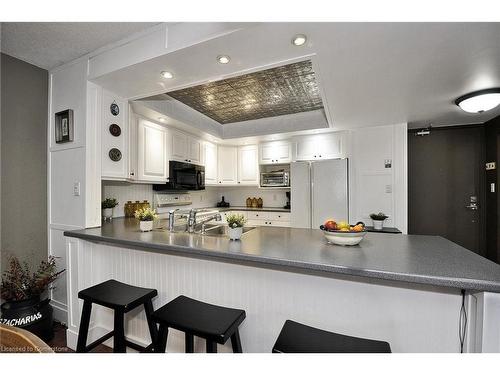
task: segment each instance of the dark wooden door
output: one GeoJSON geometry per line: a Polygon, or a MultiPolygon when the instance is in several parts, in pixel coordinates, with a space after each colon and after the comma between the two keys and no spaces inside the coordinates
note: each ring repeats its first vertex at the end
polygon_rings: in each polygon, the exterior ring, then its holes
{"type": "Polygon", "coordinates": [[[466,248],[484,256],[486,252],[485,246],[484,209],[484,135],[482,126],[469,126],[465,127],[449,127],[438,129],[432,129],[430,135],[418,136],[411,130],[408,135],[408,168],[409,234],[440,235],[466,248]]]}

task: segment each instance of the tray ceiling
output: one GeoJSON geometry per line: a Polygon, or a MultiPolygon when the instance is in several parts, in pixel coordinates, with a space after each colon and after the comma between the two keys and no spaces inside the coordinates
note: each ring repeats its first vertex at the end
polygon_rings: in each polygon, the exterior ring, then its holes
{"type": "Polygon", "coordinates": [[[323,105],[311,61],[307,60],[240,76],[169,92],[168,95],[222,124],[232,123],[322,109],[323,105]]]}

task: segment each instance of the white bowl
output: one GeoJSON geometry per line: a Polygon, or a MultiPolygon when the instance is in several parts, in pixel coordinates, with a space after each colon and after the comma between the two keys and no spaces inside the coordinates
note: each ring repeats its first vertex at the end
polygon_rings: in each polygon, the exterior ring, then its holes
{"type": "Polygon", "coordinates": [[[339,245],[347,246],[351,246],[358,245],[362,240],[366,234],[366,231],[354,232],[330,231],[321,230],[329,243],[339,245]]]}

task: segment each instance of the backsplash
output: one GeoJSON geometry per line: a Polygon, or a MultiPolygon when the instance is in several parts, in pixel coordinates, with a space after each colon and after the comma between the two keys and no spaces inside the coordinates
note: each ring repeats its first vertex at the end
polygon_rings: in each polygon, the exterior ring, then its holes
{"type": "MultiPolygon", "coordinates": [[[[124,210],[124,206],[127,201],[142,201],[147,200],[151,203],[153,203],[153,192],[151,184],[140,184],[123,182],[107,181],[102,181],[102,199],[109,198],[116,198],[119,202],[118,206],[114,209],[114,217],[120,217],[125,216],[124,210]]],[[[194,191],[190,192],[193,204],[192,205],[183,207],[185,208],[215,207],[216,203],[221,199],[217,187],[208,187],[203,191],[194,191]]]]}
{"type": "Polygon", "coordinates": [[[254,198],[262,197],[263,201],[263,207],[282,207],[286,204],[287,200],[285,192],[288,190],[277,189],[273,190],[260,189],[253,187],[221,187],[219,190],[218,202],[223,195],[225,197],[225,201],[230,203],[231,206],[246,206],[246,201],[247,197],[254,198]]]}

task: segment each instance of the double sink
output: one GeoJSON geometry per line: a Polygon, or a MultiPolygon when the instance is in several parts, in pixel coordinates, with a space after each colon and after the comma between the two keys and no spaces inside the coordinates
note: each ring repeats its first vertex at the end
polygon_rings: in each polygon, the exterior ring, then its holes
{"type": "MultiPolygon", "coordinates": [[[[221,237],[228,236],[228,232],[229,228],[226,224],[207,224],[204,224],[204,228],[202,228],[202,225],[197,225],[194,230],[193,234],[200,234],[206,236],[212,236],[221,237]]],[[[175,227],[173,232],[187,232],[186,225],[180,225],[175,227]]],[[[248,232],[256,228],[257,227],[253,227],[249,226],[247,227],[243,227],[243,235],[248,232]]]]}

